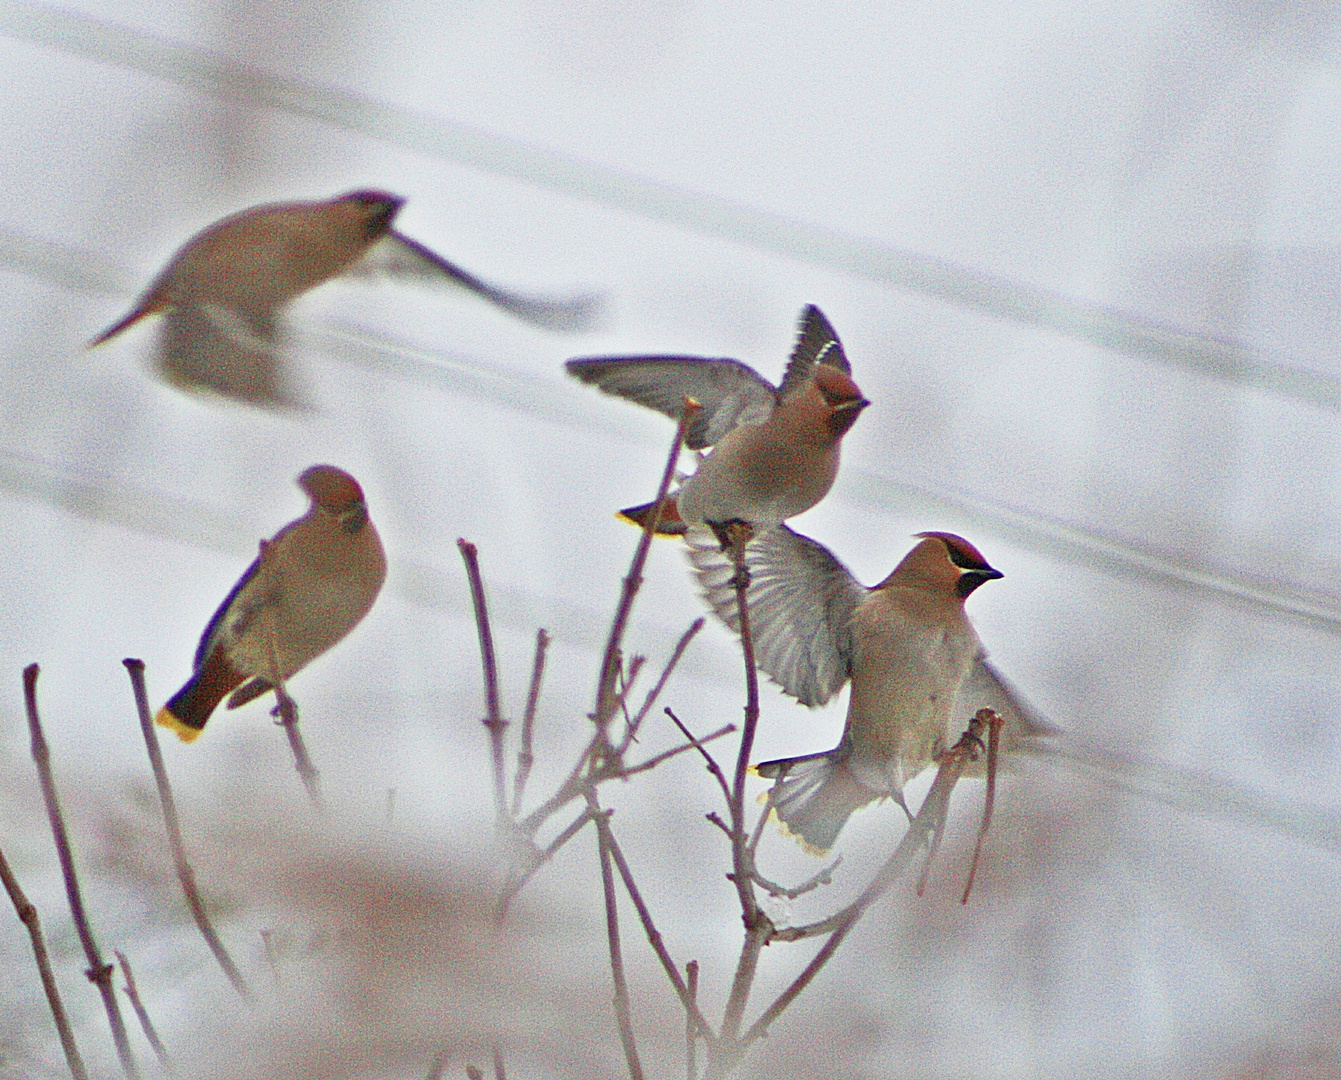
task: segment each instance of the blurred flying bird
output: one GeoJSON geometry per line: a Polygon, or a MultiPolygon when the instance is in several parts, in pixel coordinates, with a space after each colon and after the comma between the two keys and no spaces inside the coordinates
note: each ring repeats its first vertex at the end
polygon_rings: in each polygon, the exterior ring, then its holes
{"type": "MultiPolygon", "coordinates": [[[[902,806],[904,785],[941,755],[979,708],[995,708],[1006,721],[1005,744],[1056,732],[1017,699],[984,658],[982,646],[964,611],[965,600],[981,583],[1002,577],[968,541],[949,533],[928,532],[883,581],[870,589],[860,584],[827,548],[783,525],[758,533],[744,548],[751,581],[747,595],[756,664],[786,691],[808,706],[824,705],[851,678],[852,688],[845,729],[839,745],[831,751],[761,763],[755,771],[774,782],[769,801],[783,825],[813,850],[828,850],[853,811],[879,798],[892,798],[902,806]]],[[[692,529],[686,534],[696,575],[714,612],[733,629],[739,630],[734,563],[706,529],[692,529]]]]}
{"type": "Polygon", "coordinates": [[[307,468],[296,480],[311,500],[308,512],[263,543],[261,555],[249,567],[210,620],[195,654],[193,675],[157,714],[156,721],[189,742],[196,739],[220,701],[231,692],[227,707],[236,708],[277,687],[348,634],[371,609],[386,576],[386,560],[378,534],[369,517],[360,485],[348,473],[327,464],[307,468]]]}
{"type": "Polygon", "coordinates": [[[580,330],[591,320],[597,300],[591,296],[549,301],[500,290],[461,269],[391,227],[405,199],[380,191],[363,189],[323,201],[264,204],[221,219],[186,242],[126,316],[94,339],[89,347],[102,344],[147,315],[165,312],[157,363],[170,383],[190,389],[211,391],[264,408],[298,406],[284,380],[280,316],[284,307],[303,293],[341,274],[366,275],[382,273],[401,278],[463,286],[517,317],[552,330],[580,330]]]}
{"type": "MultiPolygon", "coordinates": [[[[851,370],[837,335],[821,311],[811,304],[801,314],[798,336],[780,388],[775,388],[751,368],[736,360],[670,356],[570,359],[566,371],[580,380],[678,419],[686,396],[702,406],[688,427],[685,444],[691,450],[713,447],[694,473],[662,506],[656,531],[679,536],[689,524],[708,523],[725,543],[723,528],[734,521],[765,529],[812,507],[829,491],[838,470],[840,441],[868,403],[851,377],[851,370]]],[[[621,510],[619,514],[640,525],[655,508],[655,503],[621,510]]]]}

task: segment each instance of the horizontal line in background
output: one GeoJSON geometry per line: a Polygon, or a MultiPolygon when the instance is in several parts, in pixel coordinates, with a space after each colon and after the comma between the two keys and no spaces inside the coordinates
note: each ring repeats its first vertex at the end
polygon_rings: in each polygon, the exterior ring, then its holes
{"type": "MultiPolygon", "coordinates": [[[[0,493],[24,499],[36,499],[74,515],[237,558],[240,570],[256,557],[259,540],[272,530],[259,527],[244,515],[221,511],[209,505],[118,481],[109,477],[77,473],[71,468],[0,449],[0,493]]],[[[611,613],[489,581],[487,587],[494,621],[528,636],[537,630],[535,612],[546,612],[553,637],[597,652],[604,645],[616,595],[611,592],[611,613]]],[[[391,559],[387,590],[409,604],[473,618],[470,596],[463,577],[426,563],[401,559],[391,559]]],[[[670,655],[679,634],[641,620],[636,623],[638,651],[651,651],[651,660],[670,655]]],[[[684,667],[701,675],[709,671],[702,663],[686,655],[684,667]]]]}
{"type": "MultiPolygon", "coordinates": [[[[1304,622],[1341,636],[1341,596],[1284,585],[1163,552],[1033,511],[998,504],[973,493],[926,487],[898,477],[846,466],[830,498],[842,504],[961,523],[966,534],[990,532],[1030,550],[1100,570],[1214,594],[1239,603],[1304,622]]],[[[543,378],[460,356],[430,350],[343,323],[301,327],[301,335],[330,360],[498,406],[540,419],[661,449],[665,446],[663,425],[617,421],[608,410],[588,406],[589,395],[573,391],[563,380],[543,378]]],[[[0,231],[0,265],[74,290],[102,294],[120,292],[131,272],[74,249],[0,231]]]]}
{"type": "Polygon", "coordinates": [[[126,67],[207,94],[293,114],[453,162],[825,268],[855,275],[1017,323],[1045,328],[1092,345],[1332,409],[1341,408],[1341,381],[1306,368],[1272,362],[1244,343],[1183,330],[1131,313],[856,236],[834,228],[805,223],[724,199],[648,179],[581,158],[328,87],[287,78],[198,49],[78,13],[20,0],[0,0],[0,33],[100,62],[126,67]]]}

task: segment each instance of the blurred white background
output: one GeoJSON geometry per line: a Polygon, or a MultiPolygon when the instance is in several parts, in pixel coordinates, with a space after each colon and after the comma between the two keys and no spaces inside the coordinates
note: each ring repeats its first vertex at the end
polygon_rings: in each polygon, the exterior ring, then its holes
{"type": "MultiPolygon", "coordinates": [[[[170,1045],[190,1042],[206,1008],[230,1009],[227,989],[169,889],[152,905],[119,875],[104,823],[148,778],[121,657],[144,657],[155,705],[185,680],[200,630],[264,537],[304,509],[292,478],[314,461],[345,466],[361,480],[393,565],[387,590],[362,627],[292,684],[330,801],[348,821],[378,822],[394,787],[398,830],[458,853],[484,849],[491,814],[474,623],[454,540],[477,542],[495,610],[509,717],[520,716],[536,627],[554,636],[533,791],[544,792],[582,740],[599,648],[635,536],[611,512],[651,497],[672,424],[563,379],[566,356],[643,351],[735,357],[779,378],[803,304],[818,303],[838,329],[870,407],[850,434],[835,492],[794,526],[828,544],[867,583],[883,578],[923,528],[966,534],[1007,577],[974,595],[969,609],[996,663],[1043,713],[1080,738],[1243,786],[1278,804],[1340,811],[1341,513],[1341,12],[1334,3],[860,4],[578,0],[452,3],[100,2],[57,8],[0,0],[0,276],[0,669],[5,788],[0,841],[41,909],[88,1052],[110,1072],[104,1022],[76,957],[27,753],[19,669],[38,660],[47,733],[87,845],[101,835],[99,936],[143,956],[140,978],[170,1045]],[[294,310],[294,351],[314,412],[281,416],[183,395],[151,377],[152,326],[85,353],[183,240],[218,217],[260,201],[324,197],[361,186],[407,195],[400,228],[482,277],[532,293],[605,292],[598,331],[565,339],[520,325],[469,296],[385,284],[333,282],[294,310]]],[[[954,900],[980,786],[966,783],[960,828],[921,900],[901,888],[873,914],[746,1068],[751,1075],[1295,1077],[1341,1075],[1338,836],[1168,809],[1040,760],[1010,774],[974,903],[954,900]]],[[[702,959],[707,997],[720,1001],[738,930],[708,777],[687,758],[614,794],[621,827],[680,960],[702,959]]],[[[298,785],[260,703],[216,718],[195,746],[164,745],[195,837],[219,815],[272,812],[238,793],[298,785]]],[[[60,1069],[18,922],[0,930],[0,1075],[39,1076],[60,1069]]],[[[701,733],[738,718],[743,696],[734,641],[713,625],[693,645],[665,700],[701,733]]],[[[675,542],[657,544],[629,643],[657,668],[700,607],[675,542]]],[[[570,848],[537,887],[572,924],[569,946],[604,996],[594,841],[570,848]]],[[[813,714],[766,688],[757,759],[829,748],[840,731],[846,699],[813,714]]],[[[858,887],[898,829],[889,807],[857,815],[835,891],[858,887]]],[[[259,965],[261,915],[240,907],[224,932],[247,965],[259,965]]],[[[816,865],[780,838],[767,841],[768,869],[801,879],[816,865]]],[[[778,946],[766,953],[765,985],[782,985],[802,960],[778,946]]],[[[663,995],[631,922],[627,943],[653,998],[663,995]]],[[[565,1075],[521,1047],[517,1075],[565,1075]]],[[[674,742],[658,720],[648,750],[674,742]]]]}

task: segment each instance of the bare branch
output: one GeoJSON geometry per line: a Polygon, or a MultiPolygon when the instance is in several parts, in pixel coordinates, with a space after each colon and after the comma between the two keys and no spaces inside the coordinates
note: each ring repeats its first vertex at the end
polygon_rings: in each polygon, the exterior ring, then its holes
{"type": "Polygon", "coordinates": [[[733,1060],[738,1060],[748,1046],[766,1033],[768,1027],[788,1007],[825,965],[868,907],[883,895],[907,869],[918,852],[930,846],[932,834],[943,827],[948,812],[950,796],[965,764],[980,743],[980,734],[985,722],[982,710],[974,719],[957,744],[942,756],[937,775],[918,813],[896,849],[860,896],[843,910],[824,920],[802,927],[776,930],[771,941],[793,941],[825,933],[830,935],[817,953],[798,976],[761,1015],[732,1048],[733,1060]]]}
{"type": "Polygon", "coordinates": [[[793,900],[823,885],[832,884],[832,874],[842,862],[841,854],[830,864],[797,887],[788,887],[775,883],[761,875],[756,868],[754,875],[755,882],[773,897],[782,897],[793,900]]]}
{"type": "Polygon", "coordinates": [[[68,1065],[74,1080],[88,1080],[88,1076],[61,1000],[51,967],[36,908],[28,901],[2,852],[0,852],[0,878],[15,908],[19,919],[28,930],[39,974],[57,1030],[68,1065]]]}
{"type": "Polygon", "coordinates": [[[546,664],[546,654],[550,639],[544,628],[537,631],[536,645],[529,690],[522,723],[521,743],[517,758],[517,770],[515,778],[512,812],[514,816],[519,813],[526,784],[534,762],[533,747],[533,727],[546,664]]]}
{"type": "Polygon", "coordinates": [[[584,827],[592,818],[591,810],[586,810],[564,829],[544,850],[537,854],[526,870],[501,892],[495,907],[495,919],[500,922],[505,918],[511,902],[538,870],[553,857],[555,853],[584,827]]]}
{"type": "Polygon", "coordinates": [[[448,1060],[449,1054],[444,1050],[439,1052],[431,1064],[429,1072],[427,1075],[427,1080],[441,1080],[448,1060]]]}
{"type": "Polygon", "coordinates": [[[653,512],[648,515],[628,573],[624,579],[622,593],[607,641],[599,675],[596,705],[593,717],[599,730],[603,732],[617,709],[614,691],[622,641],[637,593],[643,580],[642,573],[661,514],[661,507],[669,490],[689,423],[701,406],[686,396],[672,446],[659,485],[653,512]]]}
{"type": "MultiPolygon", "coordinates": [[[[668,706],[664,711],[680,730],[691,745],[697,749],[706,761],[708,770],[715,778],[720,786],[728,807],[731,801],[731,792],[724,773],[720,766],[705,748],[702,741],[696,738],[668,706]]],[[[710,820],[716,815],[709,815],[710,820]]]]}
{"type": "Polygon", "coordinates": [[[663,690],[670,677],[689,644],[705,624],[705,619],[701,617],[691,623],[679,640],[655,685],[649,692],[642,707],[631,723],[629,729],[629,739],[633,738],[663,690]]]}
{"type": "Polygon", "coordinates": [[[497,819],[501,822],[508,815],[504,766],[504,731],[507,725],[501,713],[495,652],[477,549],[473,543],[459,538],[457,543],[465,565],[471,593],[479,640],[485,686],[487,717],[483,724],[489,731],[493,772],[494,799],[497,819]]]}
{"type": "Polygon", "coordinates": [[[197,889],[194,872],[187,859],[175,802],[151,715],[145,685],[143,660],[128,658],[123,661],[131,681],[141,727],[157,788],[175,868],[193,918],[208,946],[236,991],[244,998],[250,995],[249,987],[229,955],[213,926],[197,889]]]}
{"type": "Polygon", "coordinates": [[[497,1046],[495,1046],[492,1053],[494,1072],[494,1080],[506,1080],[506,1076],[504,1066],[501,1049],[497,1046]]]}
{"type": "Polygon", "coordinates": [[[293,755],[296,769],[303,783],[311,802],[318,812],[324,814],[325,808],[320,789],[319,772],[313,765],[298,727],[299,717],[296,702],[288,694],[284,686],[280,684],[275,687],[277,703],[270,715],[278,717],[277,724],[283,728],[293,755]]]}
{"type": "Polygon", "coordinates": [[[120,950],[114,950],[115,954],[121,967],[126,984],[123,989],[130,1001],[140,1023],[143,1033],[165,1070],[171,1072],[172,1067],[170,1058],[153,1025],[149,1014],[140,997],[128,959],[120,950]]]}
{"type": "Polygon", "coordinates": [[[745,832],[745,789],[747,772],[759,715],[759,691],[747,597],[750,579],[744,550],[752,533],[750,526],[727,525],[728,552],[736,567],[734,578],[741,643],[746,676],[747,695],[741,741],[738,750],[730,800],[733,881],[737,890],[746,933],[723,1015],[722,1038],[725,1043],[734,1042],[751,991],[760,952],[775,928],[759,907],[754,891],[752,854],[745,832]]]}
{"type": "Polygon", "coordinates": [[[618,869],[623,883],[634,905],[652,949],[659,959],[668,978],[685,1008],[688,1021],[710,1044],[715,1038],[711,1027],[698,1008],[695,997],[681,977],[635,881],[630,867],[614,835],[606,812],[598,822],[598,827],[603,826],[603,833],[615,864],[618,869]]]}
{"type": "Polygon", "coordinates": [[[694,743],[687,743],[662,752],[644,761],[611,774],[610,778],[624,779],[633,775],[653,769],[667,760],[695,748],[702,749],[703,745],[737,731],[735,724],[728,724],[694,743]]]}
{"type": "Polygon", "coordinates": [[[24,669],[23,676],[26,709],[31,741],[31,752],[36,766],[64,880],[72,917],[89,965],[86,975],[97,987],[102,998],[120,1062],[129,1080],[139,1080],[139,1073],[130,1046],[111,978],[112,966],[104,963],[87,919],[71,850],[55,786],[48,747],[44,737],[38,712],[36,690],[40,667],[34,663],[24,669]]]}
{"type": "Polygon", "coordinates": [[[618,922],[617,903],[611,865],[611,847],[607,815],[601,809],[593,791],[589,790],[587,794],[588,811],[596,822],[606,917],[606,922],[614,995],[614,1007],[619,1031],[631,1080],[643,1080],[644,1075],[638,1055],[632,1025],[630,1000],[623,964],[618,922]]]}
{"type": "Polygon", "coordinates": [[[730,839],[733,835],[730,826],[715,812],[710,812],[704,816],[708,821],[716,826],[730,839]]]}

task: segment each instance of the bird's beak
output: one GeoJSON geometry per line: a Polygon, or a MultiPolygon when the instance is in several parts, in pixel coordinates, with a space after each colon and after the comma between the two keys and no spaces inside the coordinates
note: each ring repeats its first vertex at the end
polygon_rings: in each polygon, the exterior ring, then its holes
{"type": "Polygon", "coordinates": [[[990,580],[1004,578],[1003,572],[990,568],[968,570],[961,574],[956,586],[957,592],[961,599],[965,599],[981,585],[990,580]]]}

